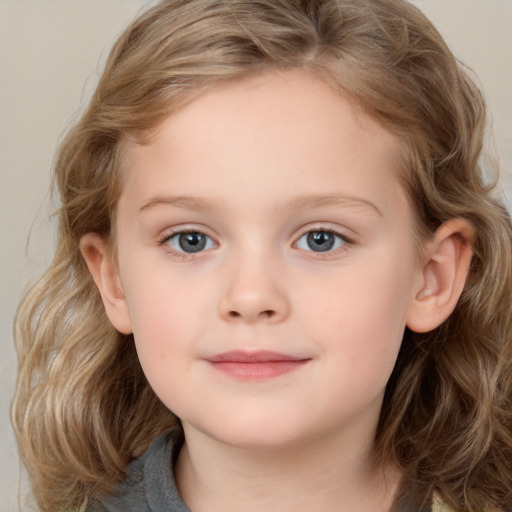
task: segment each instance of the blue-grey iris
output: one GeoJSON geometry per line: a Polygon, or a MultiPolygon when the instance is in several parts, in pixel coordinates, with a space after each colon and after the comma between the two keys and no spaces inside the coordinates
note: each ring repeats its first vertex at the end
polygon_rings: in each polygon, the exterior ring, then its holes
{"type": "Polygon", "coordinates": [[[201,251],[205,248],[207,241],[207,237],[200,233],[191,232],[189,233],[183,233],[179,235],[178,240],[180,248],[185,252],[189,253],[193,253],[201,251]]]}
{"type": "Polygon", "coordinates": [[[332,249],[335,243],[335,236],[331,233],[327,231],[311,231],[307,236],[307,244],[313,251],[318,252],[323,252],[332,249]]]}

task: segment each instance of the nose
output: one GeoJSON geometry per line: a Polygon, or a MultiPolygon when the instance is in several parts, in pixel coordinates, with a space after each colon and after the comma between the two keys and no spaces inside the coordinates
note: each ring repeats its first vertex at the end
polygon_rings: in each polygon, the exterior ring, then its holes
{"type": "Polygon", "coordinates": [[[225,288],[219,303],[220,314],[223,319],[230,322],[239,322],[252,324],[261,322],[274,323],[283,322],[290,314],[290,303],[284,288],[282,274],[279,278],[279,270],[267,259],[261,258],[257,259],[253,257],[250,261],[245,260],[237,264],[229,263],[228,276],[224,282],[225,288]]]}

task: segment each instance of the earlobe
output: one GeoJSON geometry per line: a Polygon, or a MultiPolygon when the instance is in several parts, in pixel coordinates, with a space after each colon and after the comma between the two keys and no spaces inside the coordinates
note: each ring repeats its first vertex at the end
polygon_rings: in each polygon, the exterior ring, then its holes
{"type": "Polygon", "coordinates": [[[444,322],[454,310],[462,292],[469,272],[472,254],[471,248],[474,236],[474,230],[470,223],[463,219],[452,219],[438,228],[432,241],[427,244],[427,256],[421,270],[420,288],[415,292],[406,322],[407,327],[416,332],[427,332],[433,330],[444,322]]]}
{"type": "Polygon", "coordinates": [[[131,322],[127,304],[122,287],[117,267],[111,255],[107,244],[103,237],[95,233],[89,233],[80,238],[80,250],[95,283],[99,291],[107,314],[114,327],[120,332],[124,334],[132,334],[132,329],[131,322]]]}

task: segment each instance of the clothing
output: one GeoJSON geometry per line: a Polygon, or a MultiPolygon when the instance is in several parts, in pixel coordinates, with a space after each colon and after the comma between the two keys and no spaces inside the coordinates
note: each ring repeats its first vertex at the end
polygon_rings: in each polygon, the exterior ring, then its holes
{"type": "Polygon", "coordinates": [[[129,468],[126,480],[119,486],[114,495],[105,499],[100,499],[88,508],[86,512],[190,512],[189,508],[183,502],[178,492],[174,475],[172,462],[176,460],[181,444],[173,431],[169,429],[154,441],[143,455],[133,461],[129,468]]]}
{"type": "MultiPolygon", "coordinates": [[[[138,458],[130,465],[125,482],[120,485],[113,496],[96,501],[88,508],[86,512],[191,512],[182,500],[178,491],[173,471],[173,464],[176,460],[182,443],[176,431],[168,430],[155,440],[144,454],[138,458]]],[[[412,510],[404,504],[404,495],[397,503],[394,512],[429,512],[429,510],[412,510]]],[[[451,512],[448,508],[436,502],[430,512],[451,512]]]]}

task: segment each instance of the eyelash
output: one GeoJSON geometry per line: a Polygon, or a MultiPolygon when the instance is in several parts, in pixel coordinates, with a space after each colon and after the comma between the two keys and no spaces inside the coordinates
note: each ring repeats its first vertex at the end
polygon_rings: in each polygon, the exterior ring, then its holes
{"type": "Polygon", "coordinates": [[[183,259],[188,259],[192,258],[197,254],[205,251],[211,249],[211,247],[207,248],[203,248],[195,252],[191,252],[181,251],[171,247],[168,243],[175,238],[180,239],[177,237],[183,236],[189,234],[200,235],[207,238],[206,244],[208,244],[208,241],[212,242],[217,245],[213,240],[212,237],[200,230],[196,229],[185,229],[179,230],[169,233],[167,233],[158,241],[158,245],[161,246],[168,245],[168,247],[176,257],[183,259]]]}
{"type": "MultiPolygon", "coordinates": [[[[319,227],[315,228],[311,228],[301,234],[293,245],[295,247],[311,254],[311,257],[319,259],[325,259],[334,254],[339,254],[339,252],[346,251],[354,242],[345,235],[331,228],[319,227]],[[305,238],[315,233],[318,234],[320,233],[335,236],[334,244],[339,244],[335,248],[330,247],[324,251],[318,251],[302,249],[297,245],[305,238]]],[[[204,247],[195,252],[189,252],[178,250],[168,245],[170,240],[189,234],[199,235],[207,238],[206,244],[213,242],[216,245],[218,245],[211,236],[200,230],[190,229],[184,229],[166,233],[158,242],[159,246],[167,245],[175,256],[182,259],[188,259],[192,258],[197,254],[210,250],[213,247],[204,247]]]]}
{"type": "Polygon", "coordinates": [[[298,245],[302,239],[306,238],[313,234],[319,234],[319,233],[331,235],[335,238],[334,244],[338,243],[338,246],[333,248],[331,247],[324,251],[316,251],[304,249],[307,252],[313,257],[319,259],[326,259],[333,255],[337,255],[341,252],[347,251],[354,242],[345,235],[331,228],[317,227],[319,228],[311,228],[301,234],[301,235],[294,244],[294,246],[300,248],[298,245]]]}

